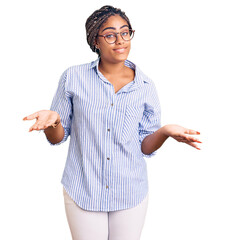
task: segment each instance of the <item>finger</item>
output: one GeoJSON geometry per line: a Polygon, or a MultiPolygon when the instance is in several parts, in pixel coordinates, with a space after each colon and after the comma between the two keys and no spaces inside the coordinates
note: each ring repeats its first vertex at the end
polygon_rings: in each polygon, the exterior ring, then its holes
{"type": "Polygon", "coordinates": [[[197,134],[197,132],[191,129],[186,129],[185,133],[188,134],[197,134]]]}
{"type": "Polygon", "coordinates": [[[202,143],[199,139],[189,136],[186,136],[187,141],[193,142],[202,143]]]}
{"type": "Polygon", "coordinates": [[[179,141],[185,141],[196,142],[201,143],[203,142],[199,141],[200,140],[192,136],[189,136],[185,134],[181,134],[175,138],[179,141]]]}
{"type": "Polygon", "coordinates": [[[187,138],[188,137],[181,139],[180,138],[179,142],[182,142],[187,144],[199,150],[200,150],[200,149],[196,143],[203,143],[197,139],[196,139],[192,137],[190,138],[191,137],[187,138]]]}
{"type": "Polygon", "coordinates": [[[184,136],[182,137],[178,137],[175,139],[179,142],[188,143],[186,144],[192,143],[196,143],[194,142],[199,143],[203,143],[201,141],[196,138],[195,138],[188,136],[184,136]]]}
{"type": "Polygon", "coordinates": [[[196,145],[198,144],[190,143],[186,143],[189,145],[197,149],[198,150],[202,150],[196,145]]]}
{"type": "Polygon", "coordinates": [[[194,142],[201,143],[202,143],[200,140],[196,139],[195,138],[194,142]]]}
{"type": "Polygon", "coordinates": [[[195,135],[199,135],[200,133],[200,132],[190,129],[186,129],[185,132],[185,134],[195,135]]]}
{"type": "Polygon", "coordinates": [[[33,126],[29,128],[29,132],[33,132],[31,131],[35,130],[35,127],[33,126]]]}
{"type": "Polygon", "coordinates": [[[40,122],[36,122],[29,130],[29,132],[33,131],[34,130],[38,130],[36,131],[41,130],[43,129],[43,124],[40,124],[40,122]]]}
{"type": "Polygon", "coordinates": [[[55,122],[50,121],[52,122],[48,121],[47,123],[44,121],[39,121],[41,120],[37,121],[36,122],[36,123],[31,127],[29,131],[37,130],[37,131],[46,129],[47,128],[51,126],[53,126],[51,125],[55,122]]]}
{"type": "Polygon", "coordinates": [[[29,132],[33,131],[34,130],[38,130],[38,128],[37,124],[35,124],[31,126],[29,130],[29,132]]]}
{"type": "Polygon", "coordinates": [[[44,128],[37,126],[33,126],[29,129],[29,133],[30,132],[34,130],[39,131],[39,130],[43,130],[44,128]]]}
{"type": "Polygon", "coordinates": [[[35,113],[30,115],[23,118],[23,120],[32,120],[38,117],[38,112],[35,113]]]}
{"type": "Polygon", "coordinates": [[[186,134],[178,136],[175,138],[177,141],[186,142],[193,142],[197,139],[191,136],[185,135],[186,134]]]}

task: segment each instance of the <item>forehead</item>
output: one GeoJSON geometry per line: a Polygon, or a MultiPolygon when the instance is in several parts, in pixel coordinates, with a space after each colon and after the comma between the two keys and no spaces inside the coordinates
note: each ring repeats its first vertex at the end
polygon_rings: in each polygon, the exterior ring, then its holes
{"type": "Polygon", "coordinates": [[[118,15],[114,15],[116,16],[110,16],[105,23],[103,23],[100,29],[101,32],[104,28],[108,27],[112,27],[118,29],[122,26],[127,25],[128,25],[127,21],[120,16],[118,15]]]}

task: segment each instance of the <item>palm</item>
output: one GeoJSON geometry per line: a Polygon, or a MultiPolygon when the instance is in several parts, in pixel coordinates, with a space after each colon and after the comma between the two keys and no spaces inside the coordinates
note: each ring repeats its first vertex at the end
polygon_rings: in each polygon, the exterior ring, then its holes
{"type": "Polygon", "coordinates": [[[36,119],[36,120],[35,124],[32,125],[29,130],[30,132],[34,130],[42,130],[47,128],[51,126],[56,122],[59,120],[59,116],[57,112],[52,111],[48,110],[43,110],[38,112],[37,112],[26,117],[22,120],[31,120],[36,119]]]}
{"type": "Polygon", "coordinates": [[[196,143],[202,143],[198,139],[191,135],[199,135],[200,133],[194,130],[189,129],[176,125],[168,125],[167,130],[167,135],[173,138],[179,142],[182,142],[187,144],[191,146],[196,148],[196,149],[200,150],[196,143]]]}

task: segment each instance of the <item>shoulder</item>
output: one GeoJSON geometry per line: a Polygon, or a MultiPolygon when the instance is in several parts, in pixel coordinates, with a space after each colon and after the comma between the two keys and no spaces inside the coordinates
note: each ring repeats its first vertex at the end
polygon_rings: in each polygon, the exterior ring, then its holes
{"type": "Polygon", "coordinates": [[[69,75],[69,74],[74,73],[84,73],[86,71],[90,70],[92,68],[93,64],[96,61],[92,61],[92,62],[80,64],[78,65],[73,65],[68,67],[64,72],[65,73],[69,75]]]}
{"type": "Polygon", "coordinates": [[[93,75],[93,66],[96,61],[92,61],[92,62],[75,65],[72,65],[65,69],[61,75],[60,82],[61,84],[65,85],[65,88],[68,89],[73,89],[75,85],[78,86],[79,84],[79,83],[83,82],[83,79],[86,79],[93,75]]]}

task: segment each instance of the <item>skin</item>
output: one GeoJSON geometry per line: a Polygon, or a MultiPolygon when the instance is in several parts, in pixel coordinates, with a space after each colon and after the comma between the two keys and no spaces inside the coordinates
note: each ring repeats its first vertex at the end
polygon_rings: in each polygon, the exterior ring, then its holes
{"type": "Polygon", "coordinates": [[[31,132],[34,130],[38,130],[36,131],[43,130],[44,130],[44,132],[49,141],[55,144],[59,142],[63,139],[64,135],[64,129],[61,124],[60,119],[60,117],[58,113],[54,111],[48,110],[41,110],[23,118],[24,122],[26,120],[31,120],[36,119],[36,122],[30,127],[29,132],[31,132]],[[54,128],[51,126],[55,124],[59,124],[54,128]]]}
{"type": "MultiPolygon", "coordinates": [[[[113,44],[108,44],[103,37],[98,37],[95,42],[97,48],[99,48],[101,56],[101,60],[99,64],[99,70],[112,84],[116,93],[119,89],[134,79],[134,71],[128,67],[125,66],[124,63],[128,56],[130,51],[131,45],[131,41],[124,41],[118,33],[117,41],[113,44]]],[[[176,141],[185,143],[199,150],[197,143],[202,143],[193,135],[197,135],[201,134],[197,131],[185,128],[181,126],[173,124],[169,124],[162,127],[154,133],[146,137],[142,142],[141,149],[144,154],[149,154],[160,148],[166,140],[170,137],[174,138],[176,141]]],[[[30,127],[29,131],[38,130],[44,130],[45,133],[48,140],[54,144],[60,142],[64,136],[64,130],[61,124],[59,114],[56,112],[48,110],[41,110],[24,118],[23,120],[31,120],[36,119],[36,122],[30,127]],[[51,127],[54,123],[58,124],[56,128],[51,127]]],[[[100,27],[99,34],[102,35],[111,32],[119,32],[129,28],[126,21],[118,15],[109,17],[107,21],[100,27]]]]}
{"type": "MultiPolygon", "coordinates": [[[[96,47],[100,50],[101,60],[99,66],[99,71],[114,85],[115,93],[122,87],[133,80],[135,75],[133,70],[128,67],[124,65],[124,62],[128,57],[131,47],[131,41],[124,41],[119,33],[117,36],[117,41],[113,44],[109,44],[105,41],[104,37],[98,37],[95,43],[96,47]],[[120,81],[117,80],[120,79],[120,81]]],[[[129,29],[128,23],[122,18],[118,15],[115,15],[108,18],[107,22],[103,24],[99,30],[99,35],[102,35],[114,32],[118,33],[119,32],[129,29]]]]}

